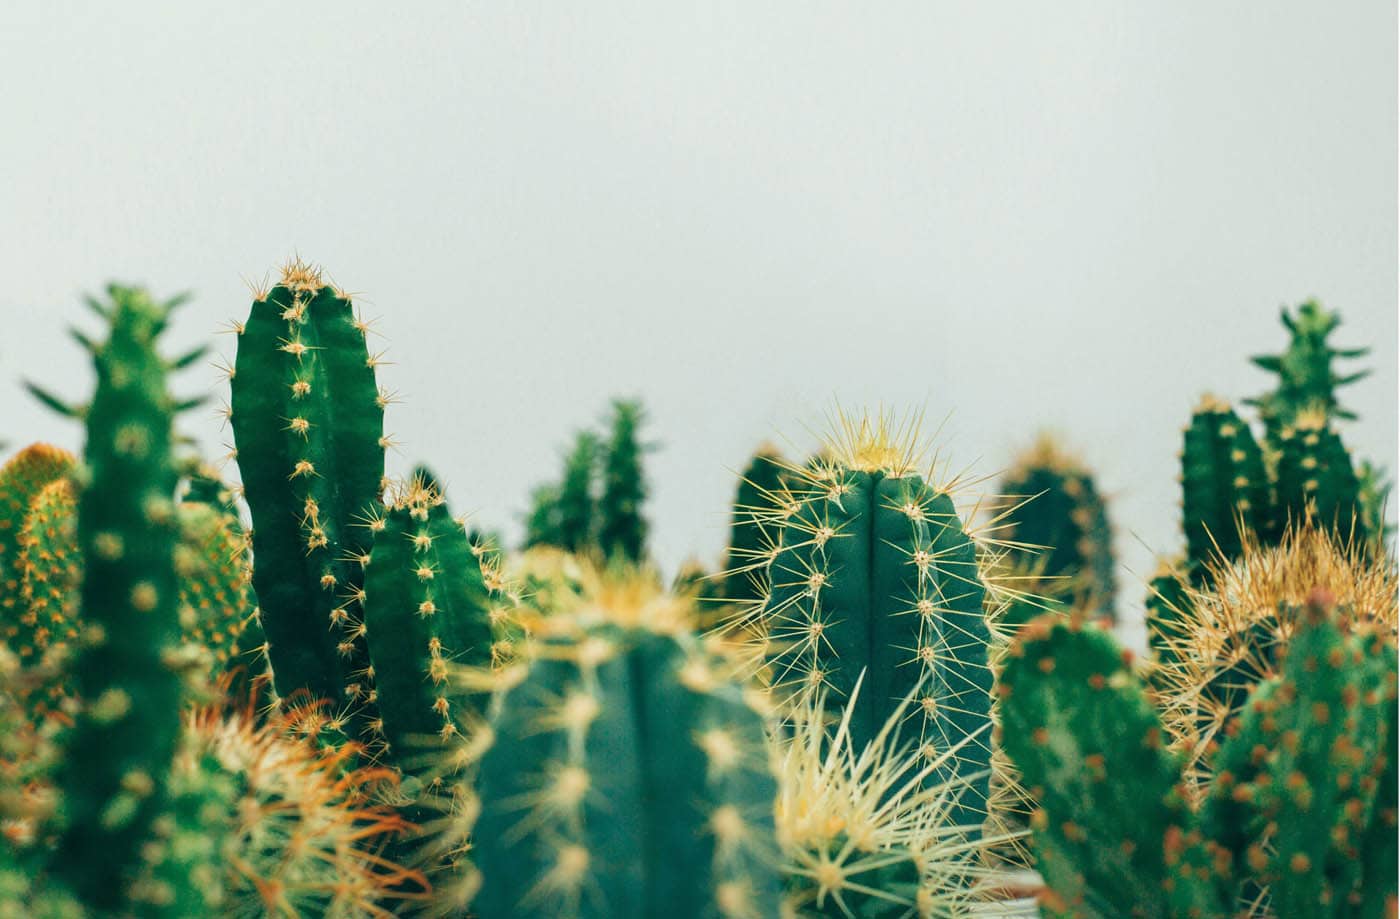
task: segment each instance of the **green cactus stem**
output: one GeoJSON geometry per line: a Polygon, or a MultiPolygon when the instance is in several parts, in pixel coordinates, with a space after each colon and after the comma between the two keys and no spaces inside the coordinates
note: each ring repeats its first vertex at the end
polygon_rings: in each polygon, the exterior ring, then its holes
{"type": "Polygon", "coordinates": [[[1112,535],[1104,499],[1098,492],[1091,472],[1048,435],[1044,435],[1013,464],[1001,487],[1003,494],[1021,499],[1006,511],[1001,521],[1001,538],[1033,549],[1043,560],[1042,577],[1064,582],[1063,592],[1072,603],[1113,618],[1116,592],[1115,562],[1112,552],[1112,535]]]}
{"type": "Polygon", "coordinates": [[[21,558],[24,547],[24,528],[34,500],[47,485],[68,475],[73,469],[75,456],[57,447],[41,443],[24,448],[0,469],[0,637],[22,658],[33,658],[42,652],[47,636],[40,633],[44,628],[42,618],[30,609],[23,596],[25,568],[21,558]]]}
{"type": "Polygon", "coordinates": [[[252,516],[253,577],[277,693],[284,698],[299,689],[352,713],[353,737],[370,735],[372,689],[359,598],[372,534],[363,523],[376,515],[384,467],[383,409],[387,399],[376,386],[375,359],[366,346],[367,329],[344,294],[323,282],[318,270],[296,261],[284,269],[280,283],[254,300],[248,321],[239,327],[237,355],[232,380],[231,418],[245,497],[252,516]]]}
{"type": "Polygon", "coordinates": [[[1272,392],[1246,400],[1246,404],[1256,406],[1267,427],[1272,431],[1292,423],[1298,412],[1308,409],[1321,409],[1327,417],[1349,420],[1357,416],[1340,406],[1335,389],[1362,380],[1370,371],[1341,374],[1333,366],[1333,361],[1360,358],[1370,351],[1366,348],[1342,349],[1332,347],[1328,339],[1341,322],[1339,314],[1325,309],[1314,301],[1306,301],[1292,314],[1285,308],[1280,311],[1280,320],[1290,334],[1289,344],[1282,354],[1254,356],[1251,360],[1255,365],[1278,376],[1278,383],[1272,392]]]}
{"type": "Polygon", "coordinates": [[[1353,468],[1350,454],[1321,412],[1304,411],[1278,432],[1275,441],[1278,450],[1276,491],[1281,510],[1289,521],[1317,520],[1321,525],[1335,530],[1346,540],[1365,542],[1371,537],[1365,530],[1366,520],[1360,500],[1360,483],[1353,468]]]}
{"type": "Polygon", "coordinates": [[[479,767],[480,814],[473,831],[473,915],[488,919],[525,915],[635,919],[657,916],[778,916],[779,876],[771,822],[775,785],[765,753],[764,720],[731,677],[733,665],[684,631],[694,612],[691,600],[662,593],[647,576],[612,573],[603,591],[593,591],[577,612],[564,611],[551,620],[562,632],[542,636],[527,674],[502,695],[479,767]]]}
{"type": "Polygon", "coordinates": [[[598,503],[598,544],[605,558],[618,557],[626,561],[639,562],[644,558],[648,523],[642,515],[642,506],[647,496],[647,489],[641,460],[645,447],[638,441],[639,431],[644,419],[641,403],[635,401],[614,400],[610,434],[602,464],[602,488],[598,503]]]}
{"type": "Polygon", "coordinates": [[[1224,402],[1208,396],[1203,399],[1184,434],[1182,458],[1183,513],[1188,562],[1192,569],[1218,554],[1229,559],[1241,552],[1241,531],[1250,531],[1271,539],[1278,527],[1270,486],[1261,451],[1247,424],[1224,402]]]}
{"type": "Polygon", "coordinates": [[[764,445],[758,449],[740,478],[731,513],[731,532],[723,579],[716,593],[716,599],[746,607],[761,604],[770,589],[768,567],[777,545],[778,528],[772,523],[773,511],[783,499],[786,462],[775,447],[764,445]]]}
{"type": "Polygon", "coordinates": [[[183,661],[180,649],[178,583],[175,562],[178,525],[174,496],[178,477],[170,455],[173,416],[178,407],[165,386],[169,371],[195,360],[197,352],[170,363],[159,356],[155,344],[178,300],[160,304],[142,290],[111,286],[111,306],[97,305],[111,327],[107,341],[90,345],[98,380],[95,398],[86,412],[85,485],[79,498],[78,533],[84,572],[81,593],[82,630],[74,681],[85,706],[67,743],[59,774],[67,826],[53,867],[85,901],[100,909],[115,909],[123,902],[132,870],[164,804],[164,785],[178,737],[183,661]]]}

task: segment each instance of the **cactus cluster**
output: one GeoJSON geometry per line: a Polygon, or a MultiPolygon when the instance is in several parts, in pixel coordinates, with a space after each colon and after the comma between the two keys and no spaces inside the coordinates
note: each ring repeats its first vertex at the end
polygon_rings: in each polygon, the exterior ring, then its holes
{"type": "Polygon", "coordinates": [[[686,570],[667,583],[648,556],[640,404],[617,400],[606,432],[579,433],[558,484],[537,491],[522,551],[506,553],[451,512],[443,482],[421,465],[403,480],[385,477],[387,393],[352,298],[298,259],[256,294],[228,372],[238,485],[227,485],[175,432],[190,405],[171,396],[169,379],[203,352],[165,359],[158,345],[177,305],[124,286],[91,303],[106,331],[100,340],[78,333],[98,376],[93,399],[75,406],[36,388],[43,402],[84,422],[82,457],[42,444],[22,450],[0,470],[0,916],[64,919],[211,916],[702,917],[869,919],[1035,915],[1024,886],[1026,824],[1049,912],[1088,916],[1381,916],[1395,897],[1395,566],[1383,553],[1379,475],[1354,464],[1336,436],[1333,358],[1356,356],[1325,345],[1334,321],[1313,306],[1286,318],[1298,338],[1287,355],[1262,362],[1285,381],[1261,406],[1262,441],[1224,404],[1207,404],[1187,434],[1185,557],[1153,578],[1153,664],[1141,669],[1085,617],[1112,610],[1113,575],[1106,514],[1089,473],[1044,443],[1012,472],[1005,490],[1027,498],[988,522],[926,454],[915,416],[837,413],[832,436],[800,464],[761,448],[739,481],[721,573],[686,570]],[[1037,607],[1056,609],[1007,641],[1020,616],[1037,607]]]}

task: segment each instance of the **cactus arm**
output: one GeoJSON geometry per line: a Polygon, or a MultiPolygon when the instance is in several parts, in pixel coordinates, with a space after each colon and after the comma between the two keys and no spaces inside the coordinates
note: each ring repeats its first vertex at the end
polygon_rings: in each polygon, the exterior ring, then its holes
{"type": "MultiPolygon", "coordinates": [[[[371,534],[357,523],[374,512],[384,471],[383,404],[375,383],[374,361],[366,347],[364,326],[356,320],[350,303],[300,265],[287,270],[282,283],[253,304],[249,319],[241,329],[232,387],[232,418],[244,488],[253,523],[253,586],[257,593],[277,690],[283,697],[299,688],[343,706],[363,705],[369,698],[368,653],[363,640],[358,599],[371,534]]],[[[369,715],[360,709],[362,732],[369,715]]]]}

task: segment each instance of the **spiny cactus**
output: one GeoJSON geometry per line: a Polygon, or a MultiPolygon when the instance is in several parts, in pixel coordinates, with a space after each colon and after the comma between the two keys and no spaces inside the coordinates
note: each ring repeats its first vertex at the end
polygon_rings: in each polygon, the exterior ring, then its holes
{"type": "Polygon", "coordinates": [[[1078,621],[1042,619],[1024,629],[999,680],[1004,743],[1040,806],[1032,822],[1039,866],[1054,894],[1050,905],[1068,915],[1170,917],[1248,915],[1264,908],[1264,885],[1275,885],[1273,904],[1278,916],[1379,916],[1396,889],[1395,864],[1367,875],[1359,847],[1377,820],[1394,830],[1394,814],[1379,806],[1379,778],[1392,767],[1395,664],[1393,632],[1344,633],[1325,595],[1313,594],[1278,676],[1256,685],[1242,713],[1231,720],[1202,811],[1193,812],[1190,780],[1182,775],[1182,760],[1164,745],[1165,730],[1126,654],[1106,635],[1078,621]]]}
{"type": "Polygon", "coordinates": [[[1314,590],[1322,587],[1333,596],[1335,617],[1348,630],[1395,632],[1397,625],[1397,576],[1393,561],[1375,561],[1359,544],[1341,545],[1327,530],[1307,523],[1287,531],[1276,547],[1247,538],[1240,561],[1211,563],[1199,588],[1186,589],[1172,602],[1173,632],[1161,634],[1161,651],[1152,672],[1164,721],[1177,745],[1187,754],[1188,773],[1199,782],[1205,757],[1257,685],[1278,675],[1279,667],[1306,614],[1306,602],[1314,590]]]}
{"type": "Polygon", "coordinates": [[[1227,403],[1209,395],[1202,400],[1185,432],[1182,456],[1183,520],[1188,558],[1193,567],[1218,554],[1229,559],[1238,555],[1241,549],[1242,532],[1252,532],[1270,537],[1278,530],[1271,488],[1260,448],[1249,427],[1227,403]]]}
{"type": "MultiPolygon", "coordinates": [[[[458,724],[448,683],[448,665],[501,667],[514,655],[505,625],[514,601],[504,592],[495,557],[470,544],[462,521],[452,517],[439,484],[428,470],[420,469],[392,495],[391,506],[370,524],[375,538],[366,574],[364,604],[369,645],[377,677],[378,704],[386,750],[400,767],[414,773],[413,764],[431,750],[429,738],[452,739],[458,724]]],[[[485,699],[467,700],[478,709],[485,699]]]]}
{"type": "Polygon", "coordinates": [[[1280,511],[1285,520],[1314,519],[1348,537],[1355,537],[1362,541],[1368,540],[1360,497],[1360,483],[1353,467],[1351,455],[1321,411],[1303,410],[1275,433],[1273,440],[1278,452],[1276,464],[1276,492],[1280,511]]]}
{"type": "Polygon", "coordinates": [[[178,582],[175,564],[178,524],[174,496],[178,477],[171,457],[172,421],[178,406],[166,388],[168,372],[198,359],[199,351],[170,362],[158,355],[155,345],[179,299],[161,304],[142,290],[112,285],[108,290],[111,304],[90,303],[109,325],[109,337],[100,343],[83,340],[92,355],[99,383],[90,406],[67,410],[85,419],[84,483],[78,509],[78,534],[84,574],[81,592],[82,625],[74,683],[84,706],[64,752],[60,773],[67,827],[54,866],[84,901],[108,910],[122,904],[136,859],[165,803],[164,786],[179,729],[181,671],[188,666],[179,648],[178,582]]]}
{"type": "Polygon", "coordinates": [[[1018,500],[1001,519],[1001,538],[1027,547],[1042,560],[1041,577],[1065,583],[1058,591],[1073,603],[1113,617],[1116,588],[1115,564],[1112,552],[1112,536],[1104,499],[1098,492],[1092,474],[1049,435],[1042,435],[1026,453],[1018,457],[1003,481],[1001,492],[1018,500]]]}
{"type": "MultiPolygon", "coordinates": [[[[946,489],[932,486],[915,471],[918,437],[916,424],[898,426],[890,417],[843,417],[821,463],[789,470],[792,477],[781,506],[767,518],[780,544],[769,568],[771,593],[755,616],[773,684],[803,693],[826,685],[837,702],[849,698],[863,671],[866,686],[849,725],[853,744],[858,748],[873,739],[898,705],[917,685],[922,690],[912,715],[914,734],[929,757],[937,757],[971,735],[978,738],[934,776],[939,779],[986,773],[990,751],[984,730],[990,711],[989,628],[983,611],[985,588],[979,573],[978,551],[946,489]]],[[[953,815],[958,824],[979,823],[987,792],[985,778],[963,800],[953,815]]]]}
{"type": "Polygon", "coordinates": [[[734,665],[686,632],[695,615],[691,600],[666,594],[648,574],[585,574],[588,584],[577,606],[542,620],[531,664],[501,696],[488,734],[474,738],[480,757],[471,858],[474,866],[466,888],[474,915],[487,919],[521,915],[599,917],[692,916],[769,917],[777,914],[778,883],[771,810],[775,787],[764,749],[764,720],[729,676],[734,665]]]}
{"type": "Polygon", "coordinates": [[[388,398],[376,385],[376,357],[366,348],[367,325],[357,317],[348,295],[323,281],[319,270],[298,261],[287,264],[276,287],[258,293],[247,321],[237,326],[238,347],[231,383],[231,417],[244,493],[252,517],[253,577],[277,693],[284,698],[299,688],[351,711],[352,739],[368,733],[372,688],[359,599],[372,534],[361,523],[373,516],[381,491],[387,440],[383,431],[383,410],[388,398]]]}
{"type": "Polygon", "coordinates": [[[995,872],[990,869],[989,851],[1006,840],[983,835],[980,827],[957,827],[950,815],[973,777],[956,777],[946,782],[930,784],[923,781],[937,769],[901,731],[911,697],[891,715],[871,744],[859,749],[852,745],[848,723],[858,700],[858,690],[839,713],[828,713],[825,693],[810,694],[792,732],[773,734],[780,783],[774,819],[786,877],[783,917],[960,917],[970,915],[974,903],[990,897],[995,872]]]}
{"type": "Polygon", "coordinates": [[[1256,408],[1271,431],[1290,424],[1299,412],[1308,409],[1321,409],[1328,417],[1352,420],[1357,416],[1339,405],[1335,390],[1360,380],[1369,374],[1368,370],[1341,375],[1333,365],[1333,361],[1360,358],[1369,353],[1369,348],[1340,349],[1333,347],[1328,339],[1341,322],[1339,314],[1325,309],[1313,300],[1300,305],[1294,314],[1286,308],[1280,310],[1280,320],[1290,334],[1290,342],[1282,354],[1254,356],[1251,360],[1255,365],[1278,376],[1278,383],[1272,392],[1245,401],[1256,408]]]}
{"type": "MultiPolygon", "coordinates": [[[[36,444],[22,450],[0,469],[0,637],[22,658],[32,658],[41,653],[47,642],[46,623],[39,623],[44,617],[32,610],[24,600],[22,587],[25,569],[21,558],[24,548],[24,529],[33,502],[50,483],[65,477],[72,471],[76,459],[71,453],[47,444],[36,444]]],[[[51,494],[49,504],[57,499],[51,494]]]]}
{"type": "Polygon", "coordinates": [[[777,543],[777,529],[772,522],[773,512],[782,499],[786,462],[775,447],[763,444],[754,455],[740,478],[731,513],[731,532],[722,581],[711,591],[716,599],[746,607],[761,604],[770,589],[768,566],[777,543]]]}

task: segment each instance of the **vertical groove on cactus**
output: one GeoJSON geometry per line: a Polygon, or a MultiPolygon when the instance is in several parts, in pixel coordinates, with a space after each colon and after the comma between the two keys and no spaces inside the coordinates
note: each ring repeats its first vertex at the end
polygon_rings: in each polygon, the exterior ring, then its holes
{"type": "MultiPolygon", "coordinates": [[[[828,459],[792,471],[787,501],[769,518],[780,533],[780,547],[770,566],[771,592],[756,618],[772,682],[800,694],[828,686],[837,702],[846,700],[863,671],[866,689],[851,721],[852,742],[858,747],[870,741],[905,696],[920,685],[919,704],[909,716],[927,755],[934,758],[969,735],[980,737],[935,778],[986,772],[990,755],[989,740],[981,730],[989,719],[991,674],[988,664],[990,630],[984,614],[985,587],[980,575],[977,547],[966,531],[949,494],[930,486],[915,471],[918,429],[895,429],[893,419],[841,417],[842,430],[827,447],[828,459]]],[[[988,787],[984,779],[956,812],[958,823],[981,823],[988,787]]]]}
{"type": "Polygon", "coordinates": [[[254,582],[278,695],[285,696],[300,688],[353,712],[351,720],[363,738],[371,720],[372,682],[359,599],[371,534],[355,522],[372,517],[381,491],[384,463],[383,407],[387,399],[376,386],[375,362],[366,345],[367,326],[357,318],[348,298],[322,281],[318,271],[296,261],[285,267],[280,283],[254,301],[248,321],[239,328],[237,356],[232,381],[231,416],[245,495],[253,520],[254,582]]]}
{"type": "Polygon", "coordinates": [[[475,915],[488,919],[521,915],[585,917],[716,916],[768,917],[777,915],[778,880],[771,811],[775,785],[765,755],[763,721],[727,675],[734,667],[684,632],[695,615],[688,599],[665,595],[644,576],[612,573],[600,585],[591,573],[583,602],[546,620],[556,632],[542,639],[527,675],[503,694],[479,771],[480,814],[474,826],[475,915]]]}

